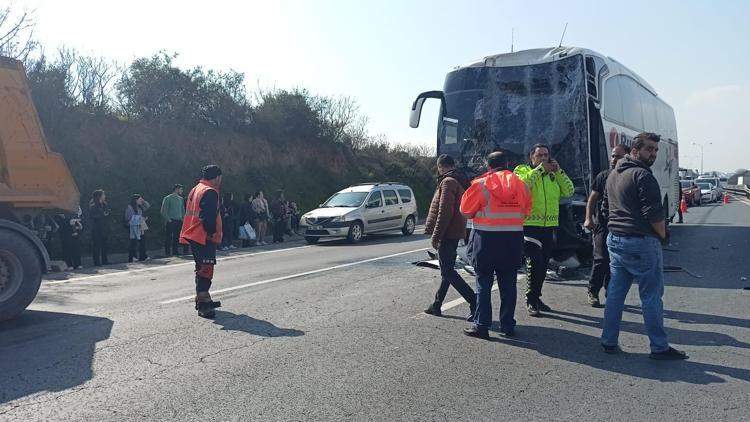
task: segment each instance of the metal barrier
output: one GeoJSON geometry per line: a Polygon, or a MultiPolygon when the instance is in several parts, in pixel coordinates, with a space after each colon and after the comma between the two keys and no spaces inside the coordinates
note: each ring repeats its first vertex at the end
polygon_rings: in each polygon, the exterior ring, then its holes
{"type": "Polygon", "coordinates": [[[744,185],[728,185],[722,188],[727,191],[736,195],[742,195],[748,198],[750,198],[750,188],[744,185]]]}

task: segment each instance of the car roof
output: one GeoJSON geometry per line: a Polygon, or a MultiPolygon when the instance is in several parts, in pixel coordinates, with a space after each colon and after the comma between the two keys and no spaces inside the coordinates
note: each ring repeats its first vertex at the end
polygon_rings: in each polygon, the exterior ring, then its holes
{"type": "Polygon", "coordinates": [[[389,188],[396,189],[407,189],[412,190],[409,186],[404,184],[392,182],[377,183],[373,182],[374,183],[365,183],[348,187],[348,188],[343,189],[338,193],[349,192],[370,192],[376,190],[381,190],[389,188]]]}

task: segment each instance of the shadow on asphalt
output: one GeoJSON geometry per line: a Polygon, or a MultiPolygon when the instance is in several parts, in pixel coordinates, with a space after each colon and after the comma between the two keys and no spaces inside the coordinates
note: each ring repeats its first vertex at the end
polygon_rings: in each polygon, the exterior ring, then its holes
{"type": "MultiPolygon", "coordinates": [[[[750,344],[738,340],[731,336],[725,334],[712,331],[686,330],[668,327],[666,330],[670,342],[675,344],[699,346],[727,346],[750,349],[750,344]]],[[[602,318],[593,316],[560,311],[553,311],[544,314],[547,318],[574,324],[596,328],[602,328],[602,318]]],[[[643,323],[637,322],[621,321],[621,331],[639,334],[646,335],[643,323]]],[[[641,313],[639,308],[628,306],[626,311],[640,315],[641,313]]],[[[669,318],[675,315],[670,311],[665,311],[664,317],[669,318]]],[[[712,324],[708,322],[701,322],[707,324],[712,324]]],[[[702,314],[692,314],[695,316],[702,314]]]]}
{"type": "Polygon", "coordinates": [[[750,370],[695,362],[689,360],[676,362],[652,361],[645,353],[621,353],[609,355],[602,352],[598,338],[580,333],[557,328],[534,326],[522,326],[517,328],[517,337],[512,339],[492,339],[507,345],[533,350],[545,356],[624,375],[665,382],[681,382],[700,385],[727,382],[722,376],[733,378],[750,383],[750,370]]]}
{"type": "Polygon", "coordinates": [[[743,284],[740,277],[750,277],[750,271],[747,266],[740,264],[747,261],[750,248],[750,227],[743,227],[735,226],[731,227],[698,225],[692,226],[671,226],[672,240],[679,252],[664,252],[664,264],[680,266],[691,272],[702,276],[702,278],[697,278],[683,272],[665,274],[665,285],[672,286],[699,288],[741,289],[743,284]]]}
{"type": "MultiPolygon", "coordinates": [[[[666,318],[675,320],[685,324],[695,324],[722,325],[750,329],[750,320],[746,319],[736,318],[705,314],[678,311],[664,310],[664,317],[666,318]]],[[[625,312],[627,312],[641,315],[642,313],[640,308],[629,305],[625,305],[625,312]]]]}
{"type": "MultiPolygon", "coordinates": [[[[408,236],[396,232],[392,233],[369,234],[364,237],[360,243],[349,243],[345,238],[323,239],[315,245],[321,247],[346,246],[350,246],[354,247],[361,246],[367,246],[394,243],[403,243],[422,239],[426,241],[426,237],[418,233],[408,236]]],[[[428,241],[424,244],[428,245],[428,241]]]]}
{"type": "Polygon", "coordinates": [[[276,326],[270,322],[254,318],[250,316],[241,314],[236,314],[225,311],[216,311],[216,316],[213,322],[221,327],[221,330],[230,331],[237,331],[263,337],[296,337],[305,335],[304,331],[294,329],[282,328],[276,326]]]}
{"type": "Polygon", "coordinates": [[[27,310],[16,319],[0,323],[0,373],[2,377],[0,384],[0,404],[41,392],[53,392],[66,390],[80,385],[91,379],[93,375],[92,364],[97,342],[104,341],[110,337],[113,321],[106,318],[60,313],[27,310]]]}

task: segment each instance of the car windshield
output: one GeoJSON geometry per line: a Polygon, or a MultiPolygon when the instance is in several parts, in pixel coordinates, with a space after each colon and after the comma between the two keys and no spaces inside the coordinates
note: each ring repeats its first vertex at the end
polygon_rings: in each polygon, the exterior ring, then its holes
{"type": "Polygon", "coordinates": [[[713,186],[707,183],[698,183],[697,185],[703,190],[711,190],[713,186]]]}
{"type": "Polygon", "coordinates": [[[368,192],[341,192],[333,195],[322,207],[357,207],[361,206],[367,196],[368,192]]]}
{"type": "Polygon", "coordinates": [[[692,186],[692,182],[688,181],[682,181],[681,183],[681,187],[684,189],[693,187],[692,186]]]}

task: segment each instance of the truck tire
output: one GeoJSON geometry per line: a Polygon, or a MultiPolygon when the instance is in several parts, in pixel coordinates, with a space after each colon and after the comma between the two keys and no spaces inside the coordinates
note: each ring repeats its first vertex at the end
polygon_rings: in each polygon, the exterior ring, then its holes
{"type": "Polygon", "coordinates": [[[0,230],[0,321],[7,320],[16,316],[20,313],[33,301],[40,287],[42,272],[42,265],[35,247],[21,235],[8,230],[0,230]]]}

